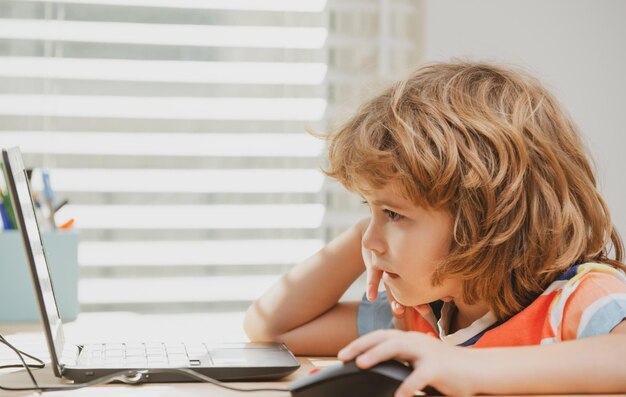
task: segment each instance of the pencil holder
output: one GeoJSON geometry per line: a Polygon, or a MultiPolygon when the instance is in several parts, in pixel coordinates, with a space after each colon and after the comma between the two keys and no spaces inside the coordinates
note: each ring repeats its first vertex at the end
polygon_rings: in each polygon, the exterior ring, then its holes
{"type": "MultiPolygon", "coordinates": [[[[0,322],[27,322],[40,320],[40,315],[36,302],[36,296],[20,233],[15,230],[0,232],[0,322]]],[[[79,274],[78,259],[78,249],[79,237],[76,231],[55,231],[42,233],[42,237],[48,263],[51,280],[62,320],[67,321],[74,320],[79,313],[78,292],[78,278],[79,274]]]]}

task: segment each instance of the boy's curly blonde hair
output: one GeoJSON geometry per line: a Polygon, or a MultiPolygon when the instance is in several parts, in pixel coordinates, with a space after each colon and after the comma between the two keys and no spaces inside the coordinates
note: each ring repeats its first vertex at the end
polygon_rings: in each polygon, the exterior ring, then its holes
{"type": "Polygon", "coordinates": [[[460,278],[464,283],[464,299],[470,304],[482,299],[488,302],[499,319],[506,319],[523,309],[560,274],[575,263],[595,261],[622,268],[623,244],[611,221],[607,205],[598,192],[594,175],[575,125],[553,97],[535,79],[516,69],[482,63],[452,62],[425,65],[363,105],[359,112],[337,131],[329,135],[328,168],[324,172],[344,185],[348,190],[360,192],[383,188],[391,181],[398,184],[404,196],[416,204],[434,208],[447,208],[453,216],[453,242],[449,254],[435,270],[432,282],[437,285],[446,277],[460,278]],[[614,259],[609,258],[609,241],[613,245],[614,259]]]}

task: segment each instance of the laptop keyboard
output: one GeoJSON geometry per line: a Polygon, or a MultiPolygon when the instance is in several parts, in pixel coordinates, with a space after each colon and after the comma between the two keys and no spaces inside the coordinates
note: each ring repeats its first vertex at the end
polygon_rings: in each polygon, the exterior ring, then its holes
{"type": "Polygon", "coordinates": [[[147,342],[145,343],[120,343],[92,344],[84,345],[79,357],[77,365],[82,367],[103,368],[162,368],[205,367],[214,366],[208,349],[204,343],[181,343],[147,342]]]}

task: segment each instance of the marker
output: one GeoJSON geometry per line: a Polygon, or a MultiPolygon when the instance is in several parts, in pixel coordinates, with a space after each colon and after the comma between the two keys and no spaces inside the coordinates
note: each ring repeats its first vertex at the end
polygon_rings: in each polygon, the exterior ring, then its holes
{"type": "Polygon", "coordinates": [[[12,228],[10,222],[8,215],[4,207],[4,201],[0,201],[0,215],[2,222],[3,226],[3,230],[9,230],[12,228]]]}
{"type": "Polygon", "coordinates": [[[6,224],[5,229],[7,230],[16,229],[17,225],[14,212],[12,206],[10,197],[8,193],[6,194],[0,189],[0,193],[1,199],[0,205],[2,208],[2,212],[3,222],[4,224],[4,216],[6,216],[6,224]]]}
{"type": "Polygon", "coordinates": [[[7,186],[6,185],[6,181],[4,177],[6,174],[4,165],[0,160],[0,204],[3,208],[3,224],[6,230],[16,229],[17,225],[15,215],[13,209],[12,203],[9,192],[4,190],[7,186]],[[5,224],[4,216],[6,215],[7,219],[5,224]]]}

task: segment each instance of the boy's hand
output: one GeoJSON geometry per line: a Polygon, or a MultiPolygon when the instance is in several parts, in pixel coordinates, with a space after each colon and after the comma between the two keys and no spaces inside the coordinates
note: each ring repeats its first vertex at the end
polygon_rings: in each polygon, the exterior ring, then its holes
{"type": "Polygon", "coordinates": [[[409,362],[414,369],[395,392],[394,397],[410,397],[414,396],[415,391],[422,390],[427,386],[432,386],[447,395],[468,395],[473,393],[473,382],[471,370],[476,368],[480,363],[471,362],[471,352],[466,349],[447,345],[435,338],[421,333],[392,330],[379,330],[367,334],[357,339],[341,350],[337,357],[343,361],[347,361],[355,359],[358,366],[364,369],[371,367],[380,362],[392,359],[409,362]]]}
{"type": "MultiPolygon", "coordinates": [[[[367,282],[366,283],[366,294],[367,298],[370,302],[374,302],[377,298],[378,294],[378,290],[382,277],[382,271],[373,269],[371,265],[371,255],[369,251],[362,247],[362,254],[366,269],[367,282]]],[[[391,308],[393,316],[393,320],[394,328],[402,330],[405,330],[404,318],[406,307],[395,300],[393,295],[386,285],[384,285],[391,308]]],[[[419,305],[414,307],[420,314],[424,316],[430,312],[430,305],[419,305]]]]}
{"type": "Polygon", "coordinates": [[[382,278],[382,272],[378,270],[373,269],[371,265],[371,255],[370,251],[361,246],[362,257],[365,265],[366,271],[366,294],[367,298],[370,302],[374,302],[377,298],[378,294],[378,289],[380,282],[382,278]]]}
{"type": "MultiPolygon", "coordinates": [[[[366,269],[367,282],[366,285],[366,294],[367,298],[370,302],[374,302],[378,296],[378,290],[382,277],[383,272],[372,268],[370,252],[364,248],[362,248],[362,254],[366,269]]],[[[393,295],[386,285],[384,285],[391,308],[393,316],[393,324],[396,329],[404,329],[404,322],[403,320],[405,312],[405,306],[396,301],[393,295]]]]}

